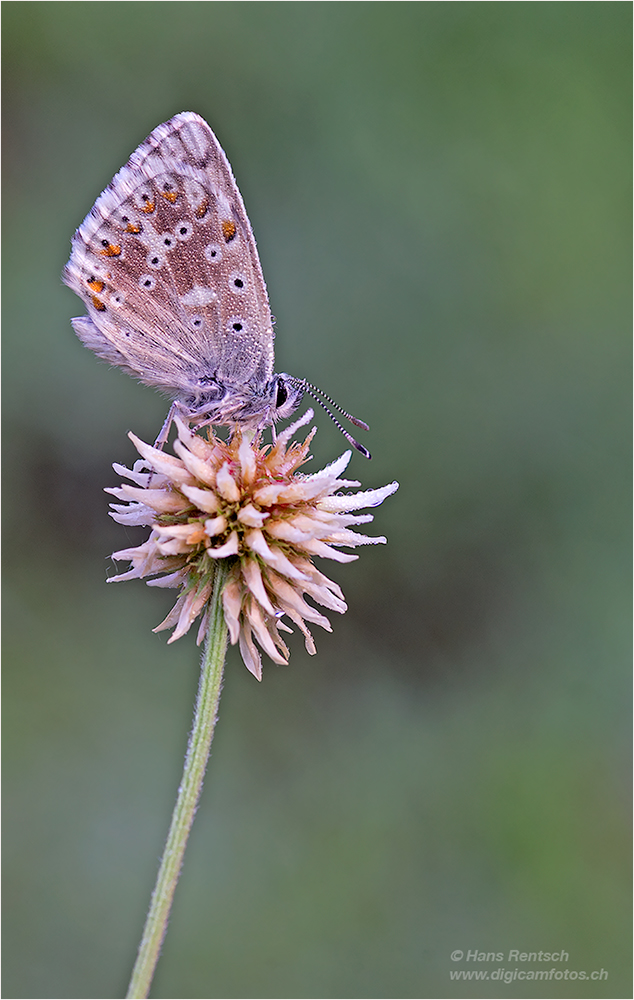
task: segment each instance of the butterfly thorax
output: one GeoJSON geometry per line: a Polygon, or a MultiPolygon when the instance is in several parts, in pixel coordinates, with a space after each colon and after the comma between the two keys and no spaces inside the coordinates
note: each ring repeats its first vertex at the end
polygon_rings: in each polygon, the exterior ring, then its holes
{"type": "Polygon", "coordinates": [[[229,426],[236,423],[253,428],[265,427],[290,416],[298,406],[303,396],[303,381],[284,374],[276,374],[267,383],[239,385],[220,381],[216,376],[203,376],[198,379],[200,387],[196,392],[180,395],[176,401],[177,408],[192,422],[199,426],[210,424],[229,426]]]}

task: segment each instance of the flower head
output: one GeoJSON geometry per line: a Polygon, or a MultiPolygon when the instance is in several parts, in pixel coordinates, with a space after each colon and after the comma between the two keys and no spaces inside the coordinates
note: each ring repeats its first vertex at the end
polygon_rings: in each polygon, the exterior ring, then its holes
{"type": "Polygon", "coordinates": [[[255,642],[276,663],[286,663],[290,654],[279,632],[292,630],[282,619],[287,618],[302,631],[309,654],[317,651],[307,623],[317,624],[331,632],[330,620],[304,598],[308,597],[322,607],[342,613],[347,609],[341,589],[313,565],[314,555],[348,563],[358,556],[340,551],[341,546],[384,543],[385,537],[372,537],[353,531],[352,527],[372,520],[372,515],[349,513],[378,505],[398,488],[398,483],[357,493],[344,493],[340,490],[361,484],[340,478],[350,461],[350,450],[318,473],[307,475],[297,471],[307,460],[314,427],[302,443],[291,440],[295,431],[313,418],[311,409],[278,436],[274,445],[263,445],[257,435],[237,428],[227,443],[208,430],[207,439],[196,434],[177,416],[178,439],[174,442],[175,458],[129,435],[142,457],[131,470],[116,464],[114,470],[135,484],[107,490],[124,504],[112,504],[112,517],[121,524],[151,526],[151,535],[144,544],[113,553],[112,559],[130,561],[131,569],[109,579],[113,582],[149,576],[148,585],[181,589],[172,611],[154,631],[174,627],[169,643],[181,637],[201,614],[198,643],[206,633],[208,607],[218,560],[228,560],[228,577],[223,592],[224,615],[232,644],[238,643],[246,667],[261,680],[261,657],[255,642]]]}

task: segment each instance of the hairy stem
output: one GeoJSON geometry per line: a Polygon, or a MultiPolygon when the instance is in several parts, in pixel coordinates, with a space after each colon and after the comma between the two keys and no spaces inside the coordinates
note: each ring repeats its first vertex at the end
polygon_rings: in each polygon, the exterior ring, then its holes
{"type": "Polygon", "coordinates": [[[224,618],[221,595],[226,578],[226,562],[221,560],[217,567],[209,613],[209,624],[202,664],[193,724],[188,744],[183,773],[167,839],[127,995],[128,998],[144,998],[148,996],[165,933],[189,835],[199,799],[217,718],[227,643],[227,630],[224,618]]]}

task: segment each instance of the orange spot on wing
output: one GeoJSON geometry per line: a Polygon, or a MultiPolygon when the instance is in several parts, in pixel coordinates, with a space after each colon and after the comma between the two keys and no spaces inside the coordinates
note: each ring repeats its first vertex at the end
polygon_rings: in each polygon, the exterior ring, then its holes
{"type": "Polygon", "coordinates": [[[160,194],[172,204],[177,200],[178,196],[177,192],[168,191],[164,191],[160,194]]]}
{"type": "Polygon", "coordinates": [[[92,296],[92,301],[93,305],[97,310],[101,311],[105,311],[106,307],[103,302],[95,296],[92,296]]]}
{"type": "Polygon", "coordinates": [[[151,200],[146,200],[148,201],[144,201],[144,204],[141,209],[144,213],[148,214],[154,212],[155,208],[155,202],[151,200]]]}
{"type": "Polygon", "coordinates": [[[197,218],[203,218],[207,212],[209,207],[209,199],[205,197],[197,208],[196,207],[195,213],[197,218]]]}
{"type": "Polygon", "coordinates": [[[110,243],[100,251],[101,255],[109,257],[118,256],[121,254],[121,247],[110,243]]]}
{"type": "Polygon", "coordinates": [[[95,279],[88,282],[88,287],[93,291],[97,293],[102,293],[105,287],[105,282],[95,279]]]}
{"type": "Polygon", "coordinates": [[[137,234],[141,232],[141,225],[133,223],[129,223],[127,226],[125,231],[129,233],[137,234]]]}
{"type": "Polygon", "coordinates": [[[222,222],[221,226],[223,235],[226,242],[231,241],[235,237],[236,233],[236,226],[234,222],[230,220],[227,220],[222,222]]]}

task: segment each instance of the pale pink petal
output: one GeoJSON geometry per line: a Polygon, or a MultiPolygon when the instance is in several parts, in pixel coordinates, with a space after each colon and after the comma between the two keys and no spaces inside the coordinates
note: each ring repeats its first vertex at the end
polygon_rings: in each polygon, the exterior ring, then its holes
{"type": "Polygon", "coordinates": [[[180,489],[185,496],[202,511],[206,513],[216,513],[219,508],[219,501],[216,495],[209,490],[203,489],[196,487],[183,485],[180,489]]]}
{"type": "Polygon", "coordinates": [[[175,604],[164,620],[157,626],[153,629],[153,633],[157,633],[173,626],[178,622],[182,608],[185,602],[187,595],[182,593],[178,598],[175,604]]]}
{"type": "Polygon", "coordinates": [[[208,630],[210,609],[209,604],[201,620],[196,639],[196,645],[200,646],[202,642],[205,638],[208,630]]]}
{"type": "Polygon", "coordinates": [[[222,596],[225,620],[229,631],[231,644],[235,645],[238,640],[240,633],[240,617],[242,605],[242,591],[236,580],[228,581],[223,590],[222,596]]]}
{"type": "Polygon", "coordinates": [[[197,457],[208,462],[214,457],[215,446],[199,435],[192,432],[186,423],[182,420],[180,416],[175,415],[174,419],[178,432],[178,436],[181,441],[187,448],[191,452],[197,457]]]}
{"type": "Polygon", "coordinates": [[[299,545],[312,537],[312,534],[301,530],[295,526],[293,522],[289,521],[272,520],[266,526],[266,534],[271,538],[278,540],[290,542],[299,545]]]}
{"type": "Polygon", "coordinates": [[[318,500],[317,507],[323,510],[337,512],[341,511],[356,510],[361,508],[377,506],[396,491],[399,485],[396,481],[384,487],[348,495],[334,495],[318,500]]]}
{"type": "Polygon", "coordinates": [[[261,571],[255,559],[243,559],[242,566],[242,573],[248,588],[261,606],[271,615],[275,616],[275,611],[267,595],[262,578],[261,571]]]}
{"type": "Polygon", "coordinates": [[[227,527],[227,519],[221,515],[212,519],[208,519],[204,523],[205,530],[208,536],[213,537],[225,531],[227,527]]]}
{"type": "Polygon", "coordinates": [[[304,539],[312,537],[326,538],[335,531],[345,530],[345,526],[338,523],[342,515],[328,514],[320,511],[321,517],[316,518],[300,512],[283,519],[272,519],[266,526],[266,533],[271,536],[300,544],[304,539]]]}
{"type": "Polygon", "coordinates": [[[120,574],[107,578],[107,583],[114,582],[121,582],[137,578],[142,578],[144,574],[141,569],[137,567],[120,574]]]}
{"type": "Polygon", "coordinates": [[[216,485],[217,490],[223,498],[231,503],[237,502],[240,498],[240,490],[231,473],[230,467],[228,462],[224,462],[217,474],[216,485]]]}
{"type": "Polygon", "coordinates": [[[216,558],[224,558],[233,555],[237,555],[239,550],[239,541],[236,533],[232,532],[227,542],[216,548],[208,547],[206,550],[209,556],[216,558]]]}
{"type": "Polygon", "coordinates": [[[128,436],[139,452],[151,465],[157,472],[166,475],[172,482],[193,484],[192,476],[178,459],[144,443],[130,431],[128,436]]]}
{"type": "Polygon", "coordinates": [[[351,514],[331,512],[316,506],[311,509],[310,514],[311,519],[327,524],[331,524],[343,527],[353,525],[368,523],[374,520],[374,514],[351,514]]]}
{"type": "Polygon", "coordinates": [[[261,681],[262,677],[262,668],[261,657],[252,639],[251,630],[250,626],[245,622],[240,632],[239,641],[239,647],[243,661],[248,670],[254,675],[257,680],[261,681]]]}
{"type": "Polygon", "coordinates": [[[332,631],[330,623],[326,617],[306,603],[296,589],[296,588],[280,577],[276,575],[271,581],[276,597],[280,602],[280,609],[287,613],[287,609],[293,609],[305,619],[314,623],[320,625],[328,631],[332,631]]]}
{"type": "Polygon", "coordinates": [[[180,570],[162,577],[150,580],[147,581],[147,586],[172,589],[180,586],[187,581],[187,569],[180,569],[180,570]]]}
{"type": "MultiPolygon", "coordinates": [[[[315,655],[317,651],[313,637],[301,616],[292,610],[285,613],[295,622],[302,632],[305,638],[305,646],[309,655],[315,655]]],[[[332,631],[329,628],[328,631],[332,631]]]]}
{"type": "Polygon", "coordinates": [[[346,450],[340,457],[321,470],[316,473],[310,474],[306,478],[310,480],[314,480],[320,477],[329,480],[336,480],[347,467],[352,457],[352,450],[346,450]]]}
{"type": "Polygon", "coordinates": [[[163,544],[163,540],[176,539],[190,546],[196,546],[205,540],[205,527],[203,523],[196,521],[181,525],[157,525],[155,530],[161,539],[161,548],[163,544]]]}
{"type": "Polygon", "coordinates": [[[189,547],[186,541],[181,538],[174,538],[158,541],[157,546],[161,554],[165,556],[174,556],[179,554],[184,555],[189,553],[189,547]]]}
{"type": "Polygon", "coordinates": [[[116,522],[124,525],[137,526],[148,526],[152,525],[156,517],[156,513],[142,504],[134,504],[128,507],[116,504],[110,504],[112,510],[108,513],[116,522]]]}
{"type": "Polygon", "coordinates": [[[252,601],[250,606],[249,615],[249,621],[254,632],[257,640],[265,653],[275,662],[281,665],[288,661],[279,652],[274,643],[270,635],[258,604],[252,601]]]}
{"type": "Polygon", "coordinates": [[[211,593],[212,585],[209,581],[198,593],[193,589],[188,593],[180,613],[178,622],[175,630],[168,640],[168,644],[170,644],[187,633],[193,622],[198,616],[209,599],[211,593]]]}
{"type": "Polygon", "coordinates": [[[335,531],[329,536],[324,539],[332,544],[343,545],[351,547],[360,545],[379,544],[384,544],[388,540],[383,536],[368,536],[346,529],[341,529],[335,531]]]}
{"type": "Polygon", "coordinates": [[[272,484],[257,490],[254,494],[254,499],[259,505],[264,506],[275,503],[283,503],[287,504],[299,502],[307,502],[320,496],[327,487],[322,481],[306,477],[296,479],[290,482],[272,484]]]}
{"type": "Polygon", "coordinates": [[[283,482],[269,484],[256,490],[253,495],[255,502],[262,506],[268,506],[277,503],[280,496],[286,488],[287,484],[283,482]]]}
{"type": "Polygon", "coordinates": [[[179,456],[186,468],[195,479],[212,486],[216,486],[216,478],[214,466],[193,454],[186,448],[180,440],[174,441],[174,450],[179,456]]]}
{"type": "Polygon", "coordinates": [[[157,534],[163,538],[177,537],[183,540],[187,540],[193,529],[199,527],[199,523],[189,523],[185,524],[163,525],[156,525],[154,529],[157,534]]]}
{"type": "MultiPolygon", "coordinates": [[[[332,591],[343,603],[345,600],[344,595],[339,585],[335,582],[331,580],[318,570],[309,560],[300,558],[295,558],[294,563],[299,570],[303,572],[310,581],[312,585],[322,585],[332,591]]],[[[309,592],[305,586],[305,588],[309,592]]]]}
{"type": "Polygon", "coordinates": [[[297,580],[301,580],[305,577],[300,571],[296,569],[283,553],[277,548],[270,548],[267,543],[262,532],[257,529],[253,529],[246,534],[245,539],[247,545],[267,563],[283,575],[297,580]]]}
{"type": "Polygon", "coordinates": [[[187,505],[180,494],[163,489],[141,489],[124,484],[119,488],[106,488],[105,492],[110,493],[119,499],[139,502],[159,513],[180,513],[187,505]]]}
{"type": "Polygon", "coordinates": [[[314,415],[313,409],[309,407],[305,413],[288,426],[285,430],[278,434],[275,448],[283,449],[298,429],[310,422],[314,415]]]}
{"type": "Polygon", "coordinates": [[[255,477],[256,467],[256,460],[251,441],[245,432],[243,432],[242,440],[238,449],[238,458],[241,468],[243,486],[250,486],[255,477]]]}
{"type": "Polygon", "coordinates": [[[341,563],[347,563],[358,559],[358,555],[340,552],[340,551],[317,539],[313,539],[303,545],[305,551],[324,558],[328,558],[341,563]]]}
{"type": "MultiPolygon", "coordinates": [[[[144,544],[135,548],[129,548],[113,553],[111,557],[116,561],[129,560],[133,562],[134,568],[133,572],[135,576],[142,576],[163,571],[163,562],[159,558],[159,554],[157,548],[155,539],[152,535],[151,538],[144,544]]],[[[127,579],[134,578],[125,574],[120,574],[127,579]]],[[[111,580],[115,582],[118,578],[112,576],[111,580]]]]}
{"type": "Polygon", "coordinates": [[[131,471],[125,466],[118,463],[113,463],[113,468],[117,474],[134,482],[141,487],[147,487],[151,483],[153,487],[161,487],[169,484],[170,480],[154,471],[148,471],[148,464],[143,460],[137,460],[134,465],[131,471]]]}
{"type": "Polygon", "coordinates": [[[249,527],[254,527],[261,528],[264,524],[266,520],[271,515],[259,511],[250,503],[246,503],[240,510],[237,515],[238,521],[249,527]]]}

